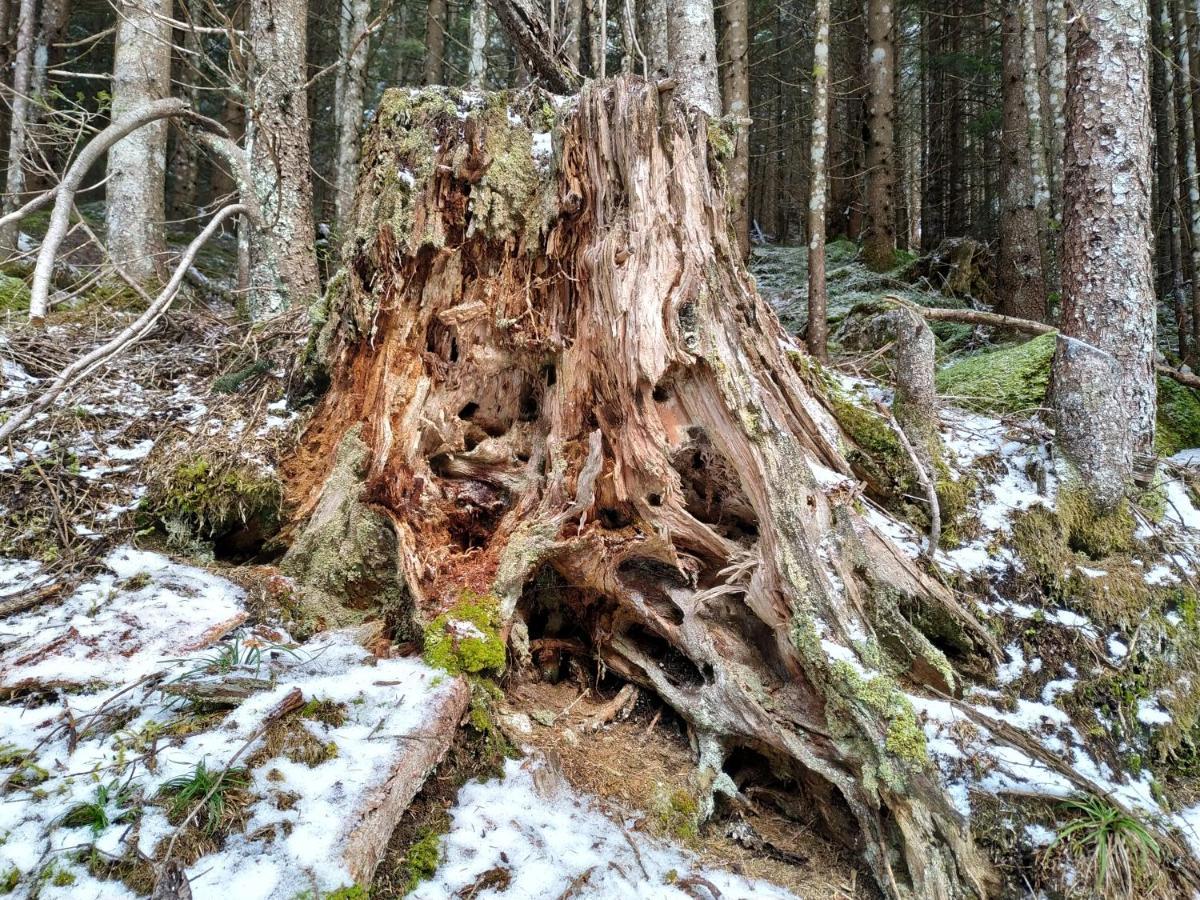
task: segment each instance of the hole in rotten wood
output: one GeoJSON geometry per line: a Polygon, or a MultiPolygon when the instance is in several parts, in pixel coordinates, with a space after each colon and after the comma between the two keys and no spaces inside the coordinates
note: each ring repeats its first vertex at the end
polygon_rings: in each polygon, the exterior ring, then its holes
{"type": "Polygon", "coordinates": [[[618,506],[605,506],[600,508],[598,512],[599,521],[606,530],[618,530],[632,525],[634,520],[632,507],[628,504],[622,504],[618,506]]]}
{"type": "Polygon", "coordinates": [[[522,421],[531,422],[536,420],[540,412],[540,404],[539,399],[531,384],[527,384],[522,391],[519,403],[518,418],[522,421]]]}
{"type": "MultiPolygon", "coordinates": [[[[639,624],[632,624],[625,633],[625,638],[641,651],[651,665],[657,665],[673,686],[680,687],[701,687],[705,682],[704,675],[693,661],[660,636],[639,624]]],[[[708,675],[712,677],[711,666],[708,675]]]]}
{"type": "Polygon", "coordinates": [[[623,561],[618,568],[618,577],[625,586],[639,594],[653,611],[665,620],[677,626],[684,621],[684,610],[673,595],[679,592],[691,593],[687,583],[676,569],[666,563],[655,559],[634,557],[623,561]]]}
{"type": "Polygon", "coordinates": [[[743,489],[735,469],[712,442],[703,427],[693,425],[688,431],[688,441],[672,456],[672,464],[681,477],[686,509],[695,518],[726,538],[745,544],[753,543],[758,537],[758,518],[743,489]]]}
{"type": "Polygon", "coordinates": [[[472,401],[463,406],[458,413],[458,418],[465,420],[470,420],[479,409],[478,403],[472,401]]]}

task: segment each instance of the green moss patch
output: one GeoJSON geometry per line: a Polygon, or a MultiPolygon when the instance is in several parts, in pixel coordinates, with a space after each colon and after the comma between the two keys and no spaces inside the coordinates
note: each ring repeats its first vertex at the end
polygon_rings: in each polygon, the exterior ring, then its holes
{"type": "Polygon", "coordinates": [[[1200,446],[1200,394],[1169,378],[1159,377],[1157,383],[1157,400],[1158,406],[1155,444],[1157,452],[1164,456],[1170,456],[1184,449],[1200,446]]]}
{"type": "Polygon", "coordinates": [[[31,294],[29,287],[23,278],[0,273],[0,313],[27,313],[29,309],[31,294]]]}
{"type": "Polygon", "coordinates": [[[277,477],[253,464],[235,457],[223,459],[214,454],[210,456],[197,456],[154,469],[149,480],[147,493],[140,506],[140,514],[152,524],[161,527],[175,543],[186,544],[191,541],[219,541],[236,533],[252,529],[257,540],[278,530],[282,501],[282,488],[277,477]]]}
{"type": "Polygon", "coordinates": [[[1023,343],[1007,345],[996,349],[966,356],[944,367],[936,375],[936,385],[939,393],[978,410],[1000,414],[1032,410],[1043,406],[1050,378],[1050,366],[1056,344],[1056,334],[1046,334],[1023,343]]]}
{"type": "Polygon", "coordinates": [[[455,674],[499,674],[504,668],[506,659],[505,646],[500,634],[501,621],[498,599],[492,596],[481,596],[465,590],[458,602],[449,610],[436,617],[424,631],[424,657],[429,664],[455,674]]]}

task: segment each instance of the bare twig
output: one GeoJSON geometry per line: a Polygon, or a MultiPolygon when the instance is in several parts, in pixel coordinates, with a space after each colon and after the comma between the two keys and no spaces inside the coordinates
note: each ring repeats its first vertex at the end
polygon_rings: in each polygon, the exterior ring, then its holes
{"type": "Polygon", "coordinates": [[[69,364],[45,391],[33,401],[17,410],[0,427],[0,441],[4,440],[32,417],[47,407],[65,390],[101,363],[114,357],[148,330],[169,307],[177,294],[187,271],[192,265],[199,250],[228,217],[247,212],[243,204],[233,204],[217,212],[207,226],[189,245],[166,286],[154,301],[140,317],[112,339],[69,364]]]}
{"type": "Polygon", "coordinates": [[[877,400],[875,404],[879,413],[890,426],[908,455],[915,469],[919,481],[925,493],[930,512],[930,526],[925,556],[932,559],[940,541],[941,524],[940,507],[935,486],[907,436],[886,407],[877,400]]]}

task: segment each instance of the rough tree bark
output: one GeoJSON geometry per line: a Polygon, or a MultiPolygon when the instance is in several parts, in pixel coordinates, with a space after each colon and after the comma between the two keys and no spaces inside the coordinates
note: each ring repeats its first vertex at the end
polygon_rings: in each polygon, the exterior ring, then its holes
{"type": "MultiPolygon", "coordinates": [[[[24,160],[27,148],[28,102],[33,63],[33,35],[36,16],[36,0],[21,0],[17,21],[15,61],[12,79],[12,96],[5,192],[2,211],[6,215],[20,207],[21,195],[25,189],[25,171],[24,160]]],[[[14,221],[0,229],[0,258],[16,252],[20,222],[14,221]]]]}
{"type": "Polygon", "coordinates": [[[447,0],[429,0],[426,18],[426,48],[424,74],[424,85],[440,85],[444,79],[444,66],[447,8],[447,0]]]}
{"type": "Polygon", "coordinates": [[[1029,124],[1024,74],[1023,25],[1017,0],[1007,0],[1002,20],[1001,33],[1003,115],[1000,152],[1001,207],[999,264],[1001,313],[1039,321],[1046,318],[1046,292],[1039,238],[1038,217],[1031,163],[1029,124]]]}
{"type": "MultiPolygon", "coordinates": [[[[145,282],[165,272],[165,173],[168,124],[164,119],[138,130],[110,150],[107,163],[106,226],[108,249],[115,263],[131,276],[145,282]]],[[[115,118],[170,95],[172,34],[168,20],[172,11],[170,0],[129,0],[119,6],[112,81],[112,111],[115,118]]]]}
{"type": "Polygon", "coordinates": [[[808,213],[808,318],[806,341],[809,352],[821,362],[827,359],[828,324],[827,319],[827,292],[825,257],[826,234],[828,121],[829,115],[829,62],[830,0],[817,0],[815,12],[815,32],[813,58],[812,118],[810,146],[810,195],[808,213]]]}
{"type": "Polygon", "coordinates": [[[469,51],[467,81],[469,86],[479,89],[484,87],[487,74],[487,57],[486,52],[489,33],[489,14],[486,0],[472,0],[469,27],[469,51]]]}
{"type": "Polygon", "coordinates": [[[341,88],[336,96],[338,123],[338,148],[336,176],[335,217],[339,227],[344,227],[352,213],[360,149],[360,132],[363,120],[365,79],[370,40],[368,34],[371,0],[345,0],[339,50],[344,68],[340,80],[341,88]]]}
{"type": "Polygon", "coordinates": [[[723,66],[723,110],[736,134],[733,154],[727,165],[734,227],[744,258],[748,258],[750,253],[748,209],[749,168],[750,85],[749,68],[748,5],[746,0],[734,0],[723,5],[724,27],[722,36],[723,66]]]}
{"type": "Polygon", "coordinates": [[[896,240],[894,115],[895,109],[895,18],[892,0],[868,0],[866,21],[868,54],[867,67],[867,106],[866,189],[865,193],[867,220],[862,251],[864,262],[877,271],[889,270],[895,263],[896,240]]]}
{"type": "Polygon", "coordinates": [[[991,641],[948,591],[928,579],[858,514],[838,435],[813,386],[821,382],[753,287],[731,235],[704,119],[636,78],[587,84],[575,103],[559,107],[553,161],[533,157],[530,130],[547,131],[542,96],[528,92],[461,114],[439,93],[385,95],[364,153],[354,241],[313,340],[314,380],[330,385],[286,473],[301,526],[284,564],[331,622],[350,611],[330,600],[339,579],[344,597],[392,597],[388,620],[408,634],[470,594],[492,608],[516,641],[538,628],[539,585],[558,578],[576,631],[611,673],[654,692],[689,722],[698,740],[698,782],[706,799],[730,787],[723,760],[740,747],[770,758],[839,841],[861,852],[885,895],[896,898],[983,897],[991,876],[943,791],[904,690],[957,690],[949,658],[911,623],[937,622],[938,640],[952,653],[972,654],[991,641]]]}
{"type": "Polygon", "coordinates": [[[285,309],[293,302],[309,303],[320,291],[314,244],[308,120],[304,72],[306,48],[307,6],[303,0],[251,0],[248,26],[251,37],[247,135],[255,191],[262,210],[263,226],[251,228],[249,239],[249,311],[254,318],[268,317],[285,309]]]}
{"type": "Polygon", "coordinates": [[[717,116],[721,107],[717,73],[717,56],[713,0],[678,0],[669,5],[668,26],[672,74],[678,81],[677,95],[686,107],[696,109],[710,116],[717,116]]]}
{"type": "Polygon", "coordinates": [[[1063,268],[1064,291],[1062,325],[1052,369],[1057,442],[1090,499],[1103,508],[1117,504],[1129,490],[1136,455],[1152,452],[1156,396],[1154,375],[1155,311],[1150,262],[1150,98],[1147,20],[1142,0],[1098,0],[1077,8],[1069,24],[1063,268]],[[1107,125],[1096,128],[1097,117],[1107,125]]]}
{"type": "Polygon", "coordinates": [[[639,32],[642,48],[647,60],[647,68],[650,77],[660,77],[667,74],[670,64],[670,58],[667,23],[668,19],[665,0],[638,0],[639,32]]]}

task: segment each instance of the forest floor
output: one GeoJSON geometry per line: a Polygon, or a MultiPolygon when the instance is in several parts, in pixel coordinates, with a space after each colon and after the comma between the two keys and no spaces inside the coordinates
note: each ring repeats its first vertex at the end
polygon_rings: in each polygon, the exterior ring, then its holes
{"type": "MultiPolygon", "coordinates": [[[[744,801],[702,825],[688,787],[695,759],[685,724],[654,700],[597,671],[584,653],[566,652],[533,674],[508,680],[472,744],[455,745],[391,836],[379,809],[413,771],[464,715],[464,684],[367,631],[309,633],[297,622],[289,583],[273,566],[270,535],[244,525],[279,516],[282,500],[276,466],[305,420],[288,406],[289,362],[307,337],[298,315],[249,331],[223,300],[194,298],[170,314],[152,335],[69,393],[0,451],[0,888],[18,898],[146,896],[164,856],[180,861],[198,898],[360,898],[375,853],[383,854],[371,896],[458,897],[873,897],[856,861],[819,836],[792,786],[749,757],[729,760],[744,801]],[[494,727],[517,752],[499,753],[494,727]]],[[[1132,541],[1110,540],[1058,522],[1049,428],[1039,416],[1048,375],[1047,341],[995,345],[974,329],[952,326],[938,331],[946,474],[962,501],[934,558],[935,570],[986,622],[1005,655],[996,669],[966,672],[971,685],[960,699],[912,695],[931,761],[1010,885],[1049,890],[1076,881],[1089,863],[1078,847],[1055,837],[1082,814],[1067,804],[1083,783],[1200,857],[1200,639],[1194,578],[1200,569],[1200,405],[1190,393],[1164,389],[1163,474],[1129,514],[1132,541]]],[[[823,388],[867,414],[890,397],[886,352],[865,338],[867,314],[889,292],[939,306],[963,301],[912,283],[910,271],[869,274],[840,242],[830,246],[831,310],[839,352],[823,388]]],[[[0,322],[0,415],[32,396],[41,382],[135,314],[123,296],[101,295],[56,313],[42,335],[21,330],[19,303],[0,322]]],[[[804,249],[758,248],[751,269],[791,332],[803,322],[804,249]]],[[[919,499],[862,497],[862,511],[914,559],[925,544],[919,499]]],[[[862,490],[841,475],[813,472],[825,489],[862,490]]],[[[826,641],[834,659],[853,655],[826,641]]]]}

